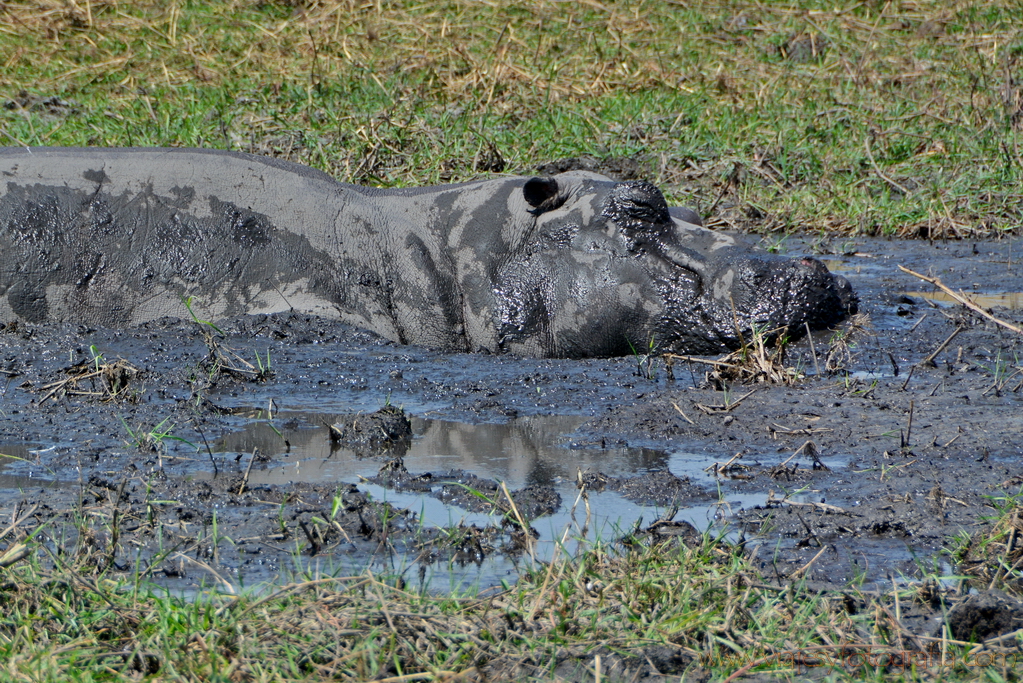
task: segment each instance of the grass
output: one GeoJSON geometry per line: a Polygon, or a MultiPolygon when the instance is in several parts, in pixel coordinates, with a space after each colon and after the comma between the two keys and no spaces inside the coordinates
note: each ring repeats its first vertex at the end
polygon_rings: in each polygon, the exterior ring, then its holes
{"type": "Polygon", "coordinates": [[[524,575],[516,585],[501,590],[439,596],[407,590],[399,580],[365,573],[348,576],[297,577],[294,583],[238,595],[209,591],[183,599],[139,578],[107,573],[111,551],[102,545],[109,535],[93,517],[78,519],[80,543],[44,528],[14,544],[0,557],[0,600],[4,613],[0,634],[0,678],[7,680],[189,680],[218,681],[383,680],[550,680],[555,670],[559,676],[627,676],[654,661],[667,674],[723,678],[752,671],[829,674],[832,680],[892,680],[892,668],[908,681],[939,675],[948,680],[968,680],[976,675],[977,652],[949,639],[919,639],[902,628],[898,615],[917,604],[952,599],[932,582],[905,585],[886,594],[860,592],[855,588],[831,595],[814,592],[797,580],[786,587],[767,583],[742,549],[708,536],[689,547],[668,542],[618,554],[605,546],[592,546],[575,558],[561,554],[548,565],[524,575]]]}
{"type": "Polygon", "coordinates": [[[1017,75],[1023,46],[1017,2],[795,2],[775,3],[650,0],[621,3],[567,3],[554,0],[398,2],[224,0],[212,3],[18,0],[0,5],[0,94],[9,102],[0,114],[0,134],[9,144],[207,146],[270,154],[312,164],[346,181],[393,186],[460,180],[495,171],[531,172],[540,163],[578,155],[639,160],[641,174],[661,184],[674,202],[696,206],[717,224],[765,232],[801,229],[826,233],[950,237],[998,236],[1019,225],[1023,83],[1017,75]]]}

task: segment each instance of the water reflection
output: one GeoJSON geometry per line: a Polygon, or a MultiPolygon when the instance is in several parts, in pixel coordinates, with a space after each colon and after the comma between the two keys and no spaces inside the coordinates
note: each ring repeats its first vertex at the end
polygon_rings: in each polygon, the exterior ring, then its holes
{"type": "MultiPolygon", "coordinates": [[[[586,418],[575,416],[532,416],[519,418],[503,424],[473,424],[417,418],[412,418],[415,437],[407,449],[403,446],[392,454],[402,456],[408,469],[413,472],[440,472],[457,469],[505,482],[514,489],[531,484],[552,484],[560,480],[574,480],[577,470],[599,470],[609,474],[642,472],[667,468],[668,455],[653,449],[612,447],[567,448],[565,435],[574,432],[586,418]]],[[[386,456],[368,458],[331,444],[326,425],[334,421],[335,416],[306,413],[291,413],[269,421],[253,421],[241,432],[231,434],[218,441],[215,450],[224,453],[237,453],[243,458],[258,448],[258,455],[270,461],[252,468],[249,478],[251,484],[325,483],[351,481],[376,474],[386,456]]]]}

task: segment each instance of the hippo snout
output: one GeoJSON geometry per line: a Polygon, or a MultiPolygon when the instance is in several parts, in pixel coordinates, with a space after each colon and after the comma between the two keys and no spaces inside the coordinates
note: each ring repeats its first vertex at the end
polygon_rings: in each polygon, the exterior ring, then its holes
{"type": "Polygon", "coordinates": [[[772,329],[787,328],[789,338],[802,336],[807,325],[812,329],[821,329],[834,324],[856,311],[857,301],[850,284],[845,278],[832,274],[825,265],[816,259],[807,257],[794,259],[757,254],[748,258],[745,267],[740,269],[740,277],[731,293],[736,309],[745,313],[745,322],[751,328],[772,329]]]}
{"type": "Polygon", "coordinates": [[[812,330],[829,327],[857,311],[857,299],[848,281],[829,272],[824,264],[813,258],[788,258],[748,248],[721,249],[712,263],[706,263],[703,272],[696,273],[700,295],[688,306],[683,300],[668,301],[660,333],[666,347],[693,349],[707,354],[736,349],[755,332],[773,336],[783,335],[791,339],[803,336],[808,326],[812,330]]]}

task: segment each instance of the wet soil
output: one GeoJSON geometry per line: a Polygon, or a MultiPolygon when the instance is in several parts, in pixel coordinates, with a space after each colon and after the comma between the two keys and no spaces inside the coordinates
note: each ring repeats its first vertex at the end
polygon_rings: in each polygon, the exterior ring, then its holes
{"type": "MultiPolygon", "coordinates": [[[[841,254],[816,254],[854,283],[865,317],[789,347],[785,361],[806,377],[792,384],[714,385],[703,362],[675,361],[670,378],[662,359],[541,360],[502,356],[451,354],[393,344],[333,321],[298,315],[257,316],[218,322],[223,337],[191,321],[170,319],[127,330],[48,325],[7,327],[0,332],[0,454],[0,518],[26,518],[19,531],[46,524],[40,535],[59,545],[93,545],[114,570],[142,570],[172,587],[193,588],[200,583],[253,584],[293,571],[382,568],[422,580],[438,571],[448,584],[500,582],[555,538],[583,536],[614,540],[642,528],[673,537],[712,527],[745,539],[766,574],[781,578],[798,571],[822,586],[951,572],[942,549],[1022,488],[1023,337],[943,299],[929,297],[931,286],[897,269],[896,264],[938,277],[950,287],[1012,304],[1007,294],[1023,292],[1023,267],[1019,242],[935,243],[864,239],[841,243],[841,254]]],[[[793,255],[820,252],[822,245],[791,238],[781,248],[793,255]]],[[[996,306],[994,315],[1019,325],[1023,311],[996,306]]]]}

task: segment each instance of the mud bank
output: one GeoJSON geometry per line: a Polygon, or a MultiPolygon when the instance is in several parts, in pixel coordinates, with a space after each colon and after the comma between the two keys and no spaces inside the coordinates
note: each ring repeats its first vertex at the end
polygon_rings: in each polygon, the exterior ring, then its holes
{"type": "MultiPolygon", "coordinates": [[[[1023,291],[1023,254],[1017,242],[927,244],[859,239],[839,245],[843,254],[816,254],[854,283],[866,317],[788,348],[787,364],[807,377],[790,385],[714,385],[705,381],[706,363],[675,361],[670,378],[662,359],[629,358],[571,361],[442,353],[394,344],[337,323],[313,317],[285,315],[217,321],[222,335],[205,324],[167,319],[129,330],[13,325],[0,332],[0,454],[0,516],[26,518],[21,530],[40,524],[54,543],[94,543],[114,569],[141,570],[176,588],[224,580],[234,585],[272,580],[282,572],[374,567],[403,573],[408,580],[491,584],[515,578],[518,564],[544,558],[556,539],[616,539],[666,516],[754,540],[762,569],[782,577],[799,570],[816,582],[949,572],[942,546],[1023,487],[1020,336],[945,300],[927,298],[932,287],[897,269],[896,264],[939,277],[952,288],[994,296],[1023,291]],[[411,418],[409,434],[391,434],[367,416],[384,406],[401,407],[411,418]],[[357,426],[364,415],[362,438],[331,438],[331,425],[357,426]]],[[[794,256],[821,246],[791,239],[781,248],[794,256]]],[[[995,307],[995,316],[1019,324],[1023,311],[995,307]]]]}

